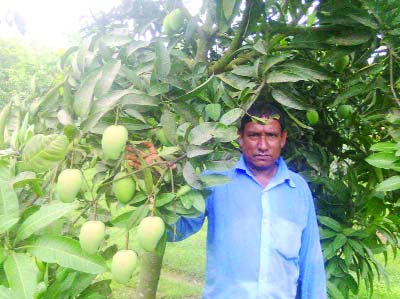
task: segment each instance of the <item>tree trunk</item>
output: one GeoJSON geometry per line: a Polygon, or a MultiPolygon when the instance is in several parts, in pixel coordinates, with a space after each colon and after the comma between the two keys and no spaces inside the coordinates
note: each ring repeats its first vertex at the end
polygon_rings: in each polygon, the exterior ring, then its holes
{"type": "Polygon", "coordinates": [[[141,261],[138,285],[136,290],[135,299],[155,299],[161,270],[162,262],[165,250],[165,241],[164,244],[160,246],[156,251],[148,252],[141,255],[141,261]]]}

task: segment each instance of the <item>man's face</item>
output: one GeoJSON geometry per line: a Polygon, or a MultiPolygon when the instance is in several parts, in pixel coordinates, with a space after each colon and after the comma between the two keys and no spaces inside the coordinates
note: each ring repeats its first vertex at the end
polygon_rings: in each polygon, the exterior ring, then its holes
{"type": "Polygon", "coordinates": [[[272,119],[263,124],[252,122],[246,124],[243,131],[239,131],[239,143],[248,167],[252,170],[262,171],[271,169],[275,167],[275,162],[279,157],[282,149],[286,142],[287,131],[281,131],[280,123],[276,119],[272,119]]]}

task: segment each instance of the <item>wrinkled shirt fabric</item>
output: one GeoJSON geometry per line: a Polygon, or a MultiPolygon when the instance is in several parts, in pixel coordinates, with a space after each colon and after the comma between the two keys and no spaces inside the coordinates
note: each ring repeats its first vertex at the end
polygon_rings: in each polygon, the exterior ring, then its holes
{"type": "Polygon", "coordinates": [[[221,173],[231,178],[229,183],[211,188],[212,193],[207,200],[205,213],[197,218],[180,218],[176,224],[177,235],[169,234],[169,241],[179,241],[200,230],[206,216],[208,221],[207,244],[207,258],[206,279],[203,298],[208,299],[326,299],[326,280],[314,205],[312,195],[307,183],[301,176],[289,170],[284,160],[280,158],[277,162],[278,170],[265,189],[258,183],[246,164],[242,155],[235,168],[221,173]]]}

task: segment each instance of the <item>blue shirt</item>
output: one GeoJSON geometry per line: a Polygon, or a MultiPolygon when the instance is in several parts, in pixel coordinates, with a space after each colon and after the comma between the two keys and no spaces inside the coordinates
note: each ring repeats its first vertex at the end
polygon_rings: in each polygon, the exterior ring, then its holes
{"type": "Polygon", "coordinates": [[[289,170],[282,157],[277,161],[278,167],[277,172],[266,187],[262,188],[246,165],[242,156],[235,168],[222,173],[232,178],[229,183],[212,188],[212,192],[207,201],[205,214],[195,218],[180,218],[176,224],[177,236],[169,235],[169,239],[181,240],[198,231],[207,216],[208,220],[206,284],[203,295],[204,299],[326,299],[326,287],[325,274],[318,229],[312,195],[306,181],[299,175],[289,170]]]}

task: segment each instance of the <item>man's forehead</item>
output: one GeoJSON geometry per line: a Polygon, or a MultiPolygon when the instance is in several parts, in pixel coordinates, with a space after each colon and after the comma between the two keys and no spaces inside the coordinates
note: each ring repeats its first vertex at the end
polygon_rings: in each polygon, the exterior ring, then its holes
{"type": "Polygon", "coordinates": [[[277,130],[281,131],[281,125],[278,120],[271,118],[261,118],[258,120],[249,122],[245,125],[245,129],[250,130],[266,130],[264,129],[273,130],[277,130]]]}

